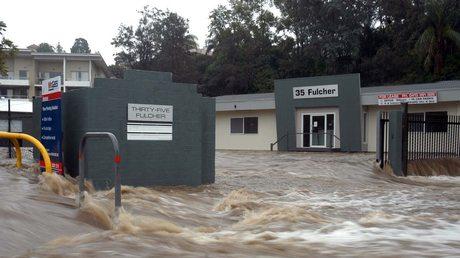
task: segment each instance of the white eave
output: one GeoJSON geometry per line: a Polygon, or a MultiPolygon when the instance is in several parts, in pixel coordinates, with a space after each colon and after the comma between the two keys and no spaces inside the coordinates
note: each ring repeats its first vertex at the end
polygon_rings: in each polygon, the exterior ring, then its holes
{"type": "Polygon", "coordinates": [[[275,100],[274,93],[264,93],[260,94],[255,94],[233,95],[229,95],[216,97],[216,111],[227,111],[250,110],[270,110],[275,109],[275,100]]]}

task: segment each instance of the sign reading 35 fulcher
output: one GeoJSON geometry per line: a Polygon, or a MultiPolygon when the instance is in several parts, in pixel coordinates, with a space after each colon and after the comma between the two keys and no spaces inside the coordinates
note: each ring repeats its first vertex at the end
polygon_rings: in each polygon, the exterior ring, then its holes
{"type": "Polygon", "coordinates": [[[134,121],[157,122],[173,122],[173,106],[167,105],[160,105],[140,104],[136,104],[128,103],[128,121],[134,121]]]}
{"type": "Polygon", "coordinates": [[[338,85],[336,84],[334,85],[310,86],[302,87],[294,87],[293,90],[293,99],[317,98],[338,97],[338,85]]]}

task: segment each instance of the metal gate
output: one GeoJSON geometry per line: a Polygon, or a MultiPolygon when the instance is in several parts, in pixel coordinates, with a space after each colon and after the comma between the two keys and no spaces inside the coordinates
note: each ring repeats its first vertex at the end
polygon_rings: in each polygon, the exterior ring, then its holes
{"type": "Polygon", "coordinates": [[[386,112],[381,112],[380,114],[378,131],[379,135],[379,140],[377,148],[377,158],[376,160],[379,164],[380,168],[384,169],[384,167],[388,162],[388,158],[389,136],[389,114],[386,112]]]}
{"type": "Polygon", "coordinates": [[[449,116],[444,112],[432,112],[428,113],[423,113],[407,114],[408,123],[407,146],[407,161],[415,160],[428,159],[453,158],[460,157],[460,116],[449,116]]]}

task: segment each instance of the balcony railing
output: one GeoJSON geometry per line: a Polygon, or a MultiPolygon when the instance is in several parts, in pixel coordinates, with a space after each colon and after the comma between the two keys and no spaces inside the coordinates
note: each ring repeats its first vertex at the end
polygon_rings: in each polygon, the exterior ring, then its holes
{"type": "Polygon", "coordinates": [[[24,77],[14,76],[14,74],[12,73],[8,73],[8,75],[4,76],[0,76],[0,85],[22,86],[27,86],[29,85],[29,81],[28,77],[24,77]]]}
{"type": "Polygon", "coordinates": [[[1,75],[0,73],[0,80],[29,80],[28,75],[26,76],[15,76],[14,72],[7,72],[7,74],[5,75],[1,75]]]}

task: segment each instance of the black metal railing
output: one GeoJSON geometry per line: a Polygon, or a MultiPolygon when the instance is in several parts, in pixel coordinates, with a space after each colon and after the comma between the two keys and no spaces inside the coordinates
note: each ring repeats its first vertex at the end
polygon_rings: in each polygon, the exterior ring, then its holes
{"type": "Polygon", "coordinates": [[[388,163],[388,159],[389,137],[389,116],[388,112],[381,112],[380,114],[379,125],[379,140],[377,150],[377,160],[376,160],[379,164],[380,168],[384,169],[382,168],[388,163]]]}
{"type": "Polygon", "coordinates": [[[408,154],[407,159],[409,160],[432,159],[460,157],[460,116],[453,116],[441,115],[427,119],[427,117],[408,114],[408,139],[407,144],[408,154]]]}
{"type": "Polygon", "coordinates": [[[332,149],[335,148],[335,144],[334,144],[336,140],[340,143],[340,138],[334,134],[329,132],[319,132],[317,133],[300,133],[286,134],[281,137],[276,141],[272,143],[270,143],[270,151],[273,151],[273,149],[275,145],[279,145],[283,140],[286,140],[287,150],[289,150],[289,136],[293,136],[297,137],[297,135],[302,135],[317,136],[324,135],[324,139],[326,144],[326,148],[332,149]]]}

